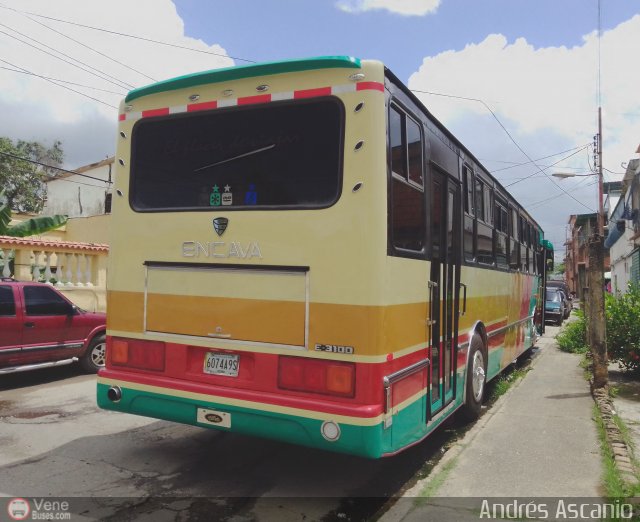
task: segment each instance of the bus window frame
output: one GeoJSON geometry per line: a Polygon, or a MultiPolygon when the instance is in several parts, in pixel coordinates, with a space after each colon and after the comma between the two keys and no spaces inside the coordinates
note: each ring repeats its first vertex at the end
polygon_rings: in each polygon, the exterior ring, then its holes
{"type": "Polygon", "coordinates": [[[462,181],[463,214],[462,229],[462,263],[473,264],[477,263],[477,233],[475,199],[475,176],[473,167],[465,161],[462,165],[462,171],[461,175],[462,181]],[[466,226],[469,221],[471,224],[471,251],[466,250],[466,226]]]}
{"type": "Polygon", "coordinates": [[[391,97],[388,101],[386,109],[387,133],[387,178],[388,238],[388,256],[425,260],[429,259],[430,254],[429,247],[430,234],[429,229],[429,204],[425,187],[428,179],[426,151],[426,130],[422,121],[396,97],[391,97]],[[423,209],[422,224],[422,232],[423,244],[421,250],[414,250],[396,246],[394,238],[394,183],[401,183],[411,189],[421,193],[423,209]],[[406,119],[408,118],[414,122],[420,131],[422,179],[422,186],[410,179],[409,152],[408,148],[406,119]],[[390,115],[393,109],[401,115],[401,121],[402,143],[404,152],[406,177],[395,172],[392,167],[392,161],[390,115]]]}
{"type": "Polygon", "coordinates": [[[265,104],[271,107],[284,107],[288,105],[296,106],[302,104],[307,104],[330,101],[338,107],[339,115],[339,131],[337,166],[338,170],[336,179],[337,187],[336,197],[331,201],[321,205],[311,204],[304,204],[287,206],[277,205],[247,205],[211,207],[156,207],[148,209],[136,206],[134,202],[134,174],[133,169],[136,164],[137,148],[135,147],[136,131],[138,127],[151,121],[159,121],[202,117],[208,113],[213,113],[249,111],[258,108],[264,104],[237,105],[201,111],[177,113],[138,119],[134,124],[131,130],[130,161],[128,187],[128,199],[129,208],[134,212],[143,214],[148,213],[214,212],[259,211],[319,210],[333,207],[340,201],[344,192],[344,163],[345,157],[347,113],[344,102],[337,96],[331,95],[304,99],[275,101],[265,104]]]}

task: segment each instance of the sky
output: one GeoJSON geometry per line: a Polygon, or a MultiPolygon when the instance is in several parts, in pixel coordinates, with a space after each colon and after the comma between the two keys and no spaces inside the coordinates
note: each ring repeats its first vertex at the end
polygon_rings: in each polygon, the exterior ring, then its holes
{"type": "Polygon", "coordinates": [[[593,173],[593,136],[598,132],[597,109],[602,106],[603,165],[606,181],[619,180],[629,159],[636,158],[640,139],[640,0],[599,0],[571,0],[237,0],[231,1],[207,0],[0,0],[0,136],[51,143],[62,140],[66,168],[76,168],[114,155],[118,104],[128,90],[176,76],[221,67],[312,56],[347,55],[383,61],[531,213],[561,253],[569,215],[597,210],[597,177],[588,176],[562,180],[549,176],[554,172],[593,173]]]}

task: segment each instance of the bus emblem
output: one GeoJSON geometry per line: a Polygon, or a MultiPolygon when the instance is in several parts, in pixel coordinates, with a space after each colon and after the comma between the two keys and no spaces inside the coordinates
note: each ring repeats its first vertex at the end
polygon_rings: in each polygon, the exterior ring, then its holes
{"type": "Polygon", "coordinates": [[[228,224],[228,219],[223,217],[213,218],[213,223],[214,229],[218,235],[218,236],[222,236],[227,228],[228,224]]]}
{"type": "Polygon", "coordinates": [[[205,419],[210,422],[218,424],[222,422],[223,418],[219,415],[213,413],[209,413],[205,415],[205,419]]]}

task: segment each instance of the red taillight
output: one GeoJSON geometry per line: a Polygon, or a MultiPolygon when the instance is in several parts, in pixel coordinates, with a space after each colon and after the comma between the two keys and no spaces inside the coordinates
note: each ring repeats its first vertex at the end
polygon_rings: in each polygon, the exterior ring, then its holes
{"type": "Polygon", "coordinates": [[[143,341],[131,339],[110,339],[111,343],[107,342],[108,357],[112,365],[121,366],[146,370],[163,371],[165,367],[165,343],[154,341],[143,341]]]}
{"type": "Polygon", "coordinates": [[[355,393],[355,367],[353,363],[319,360],[300,357],[294,357],[280,356],[279,361],[278,386],[283,389],[326,394],[348,397],[353,397],[355,393]]]}

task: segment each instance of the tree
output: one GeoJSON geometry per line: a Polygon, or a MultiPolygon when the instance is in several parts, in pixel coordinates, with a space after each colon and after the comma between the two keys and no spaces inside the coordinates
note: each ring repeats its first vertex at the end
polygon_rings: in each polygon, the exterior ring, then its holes
{"type": "Polygon", "coordinates": [[[39,142],[34,141],[30,142],[19,140],[15,143],[10,139],[5,137],[0,137],[0,180],[0,186],[4,191],[5,196],[9,209],[21,212],[41,212],[46,198],[46,188],[45,179],[55,177],[58,171],[20,158],[57,167],[61,166],[64,155],[60,141],[55,141],[52,147],[48,148],[39,142]]]}
{"type": "Polygon", "coordinates": [[[565,272],[565,263],[557,263],[555,267],[554,273],[557,274],[564,274],[565,272]]]}
{"type": "Polygon", "coordinates": [[[14,225],[10,225],[12,212],[7,200],[4,196],[4,192],[0,191],[0,236],[24,237],[36,234],[40,234],[63,226],[68,220],[67,216],[59,215],[31,218],[14,225]]]}

